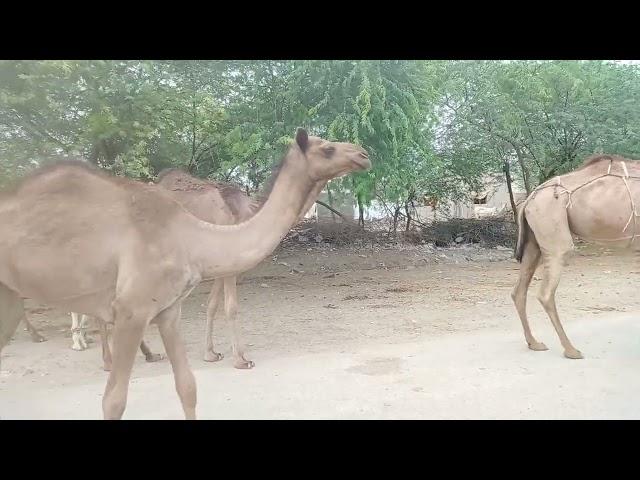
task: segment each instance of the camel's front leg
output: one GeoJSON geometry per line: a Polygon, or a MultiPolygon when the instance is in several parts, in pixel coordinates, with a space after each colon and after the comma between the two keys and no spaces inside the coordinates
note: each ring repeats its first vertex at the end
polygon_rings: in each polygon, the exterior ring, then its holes
{"type": "Polygon", "coordinates": [[[213,323],[219,304],[222,299],[224,283],[222,279],[216,279],[213,285],[208,299],[206,325],[205,336],[205,345],[204,360],[208,362],[215,362],[223,359],[223,354],[215,352],[213,342],[213,323]]]}
{"type": "Polygon", "coordinates": [[[195,379],[188,362],[186,350],[179,334],[178,325],[180,317],[181,303],[178,301],[171,307],[165,310],[157,316],[155,320],[158,326],[165,348],[173,369],[176,389],[182,404],[186,420],[195,420],[196,416],[195,412],[197,397],[197,389],[195,379]]]}
{"type": "Polygon", "coordinates": [[[236,277],[226,277],[224,281],[225,309],[227,320],[232,332],[232,349],[234,360],[234,367],[240,369],[250,369],[254,367],[255,363],[245,358],[240,338],[237,317],[238,305],[237,296],[236,277]]]}
{"type": "Polygon", "coordinates": [[[130,379],[136,353],[142,340],[146,323],[142,316],[118,312],[115,316],[115,324],[113,330],[113,363],[103,398],[103,411],[105,419],[121,419],[126,406],[130,379]]]}

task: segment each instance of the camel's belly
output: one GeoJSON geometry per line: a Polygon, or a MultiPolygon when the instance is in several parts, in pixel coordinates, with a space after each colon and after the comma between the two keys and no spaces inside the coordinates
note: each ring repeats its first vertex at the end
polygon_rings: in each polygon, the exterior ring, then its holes
{"type": "Polygon", "coordinates": [[[634,205],[637,209],[638,203],[635,198],[633,202],[623,185],[607,185],[608,189],[593,190],[585,189],[574,192],[567,210],[569,223],[572,233],[583,239],[600,244],[624,247],[640,240],[640,218],[634,214],[634,205]]]}
{"type": "Polygon", "coordinates": [[[67,256],[33,249],[23,252],[19,247],[8,253],[0,264],[0,282],[24,297],[44,304],[91,315],[104,315],[106,311],[110,311],[110,303],[113,299],[117,267],[113,262],[102,262],[98,265],[72,261],[67,256]]]}

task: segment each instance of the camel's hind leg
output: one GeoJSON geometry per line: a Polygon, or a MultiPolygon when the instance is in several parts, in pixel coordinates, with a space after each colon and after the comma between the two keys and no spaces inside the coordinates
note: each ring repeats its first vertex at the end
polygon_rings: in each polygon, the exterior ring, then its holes
{"type": "Polygon", "coordinates": [[[165,355],[158,353],[153,353],[149,347],[143,339],[140,345],[140,349],[144,356],[147,362],[155,362],[163,360],[165,357],[165,355]]]}
{"type": "Polygon", "coordinates": [[[94,340],[86,333],[88,333],[89,321],[90,317],[87,315],[82,315],[80,323],[81,334],[87,345],[90,343],[94,343],[94,340]]]}
{"type": "MultiPolygon", "coordinates": [[[[101,321],[100,332],[102,348],[103,368],[106,371],[111,371],[112,365],[112,359],[109,342],[109,334],[107,324],[101,321]]],[[[147,362],[156,362],[165,359],[165,355],[153,353],[144,340],[141,340],[140,349],[144,356],[147,362]]]]}
{"type": "Polygon", "coordinates": [[[511,297],[515,305],[522,324],[526,341],[530,349],[536,351],[544,351],[548,349],[544,343],[538,342],[532,334],[528,320],[526,311],[527,293],[532,279],[540,260],[540,248],[531,234],[524,248],[518,282],[512,292],[511,297]]]}
{"type": "Polygon", "coordinates": [[[72,323],[71,329],[72,335],[72,349],[77,351],[81,351],[87,349],[88,347],[86,340],[85,334],[87,322],[86,315],[81,315],[81,319],[79,322],[79,314],[74,312],[71,313],[72,323]]]}
{"type": "Polygon", "coordinates": [[[100,320],[100,332],[102,349],[103,367],[104,371],[111,371],[112,367],[112,359],[110,347],[109,342],[109,337],[108,326],[106,322],[100,320]]]}
{"type": "Polygon", "coordinates": [[[543,281],[538,294],[538,299],[549,316],[562,344],[564,348],[564,354],[567,358],[574,359],[583,359],[582,354],[572,345],[565,332],[560,321],[555,300],[555,293],[559,283],[565,256],[564,254],[543,254],[544,276],[543,281]]]}
{"type": "Polygon", "coordinates": [[[542,254],[543,272],[544,277],[538,295],[538,299],[550,318],[564,349],[564,354],[567,358],[576,359],[583,358],[581,353],[572,345],[565,332],[560,321],[555,300],[555,294],[560,280],[562,269],[568,255],[574,247],[564,204],[565,200],[561,196],[552,207],[532,209],[531,213],[527,212],[527,220],[534,233],[542,254]]]}
{"type": "Polygon", "coordinates": [[[0,283],[0,355],[3,348],[7,345],[14,334],[20,322],[25,315],[23,299],[13,291],[4,285],[0,283]]]}
{"type": "Polygon", "coordinates": [[[28,318],[25,313],[24,320],[25,326],[31,337],[32,341],[36,343],[45,342],[46,338],[38,332],[38,331],[28,319],[28,318]]]}

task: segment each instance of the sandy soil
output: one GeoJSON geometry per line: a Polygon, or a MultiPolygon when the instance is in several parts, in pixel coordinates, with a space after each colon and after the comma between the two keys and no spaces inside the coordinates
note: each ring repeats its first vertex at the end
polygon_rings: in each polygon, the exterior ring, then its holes
{"type": "MultiPolygon", "coordinates": [[[[233,370],[225,321],[221,317],[215,327],[217,350],[225,354],[225,359],[214,364],[202,361],[205,304],[210,284],[199,285],[184,305],[182,330],[199,386],[199,418],[640,418],[640,376],[636,375],[640,361],[640,327],[632,315],[640,309],[637,282],[640,269],[635,256],[596,247],[579,250],[566,268],[558,294],[558,306],[568,335],[587,358],[579,361],[564,360],[557,337],[541,307],[530,293],[529,312],[534,333],[551,348],[548,352],[527,351],[519,322],[509,296],[519,270],[510,250],[469,247],[436,250],[427,246],[403,247],[332,248],[329,244],[303,245],[281,249],[242,279],[240,286],[240,320],[248,358],[257,363],[251,371],[233,370]]],[[[13,341],[4,349],[0,382],[0,418],[101,418],[100,402],[107,374],[103,372],[99,345],[94,343],[84,352],[70,350],[69,315],[46,306],[30,304],[29,316],[49,341],[35,344],[21,326],[13,341]]],[[[167,360],[148,364],[140,354],[134,367],[126,418],[182,418],[167,360]]],[[[152,326],[145,337],[155,351],[163,351],[157,329],[152,326]]]]}

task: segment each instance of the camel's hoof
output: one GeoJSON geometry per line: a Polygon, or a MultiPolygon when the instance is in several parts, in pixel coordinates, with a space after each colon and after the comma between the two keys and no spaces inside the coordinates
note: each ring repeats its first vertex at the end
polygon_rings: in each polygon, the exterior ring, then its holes
{"type": "Polygon", "coordinates": [[[534,351],[544,351],[548,350],[548,348],[544,343],[540,342],[534,342],[536,343],[532,343],[528,344],[528,348],[534,351]]]}
{"type": "Polygon", "coordinates": [[[214,351],[207,351],[204,356],[204,361],[209,362],[216,362],[222,360],[224,357],[224,355],[220,353],[212,352],[214,351]]]}
{"type": "Polygon", "coordinates": [[[165,359],[166,358],[165,355],[161,354],[151,354],[147,356],[146,357],[146,361],[150,363],[160,361],[165,359]]]}
{"type": "Polygon", "coordinates": [[[582,359],[584,358],[581,352],[575,349],[567,349],[564,351],[564,355],[566,358],[573,359],[582,359]]]}
{"type": "Polygon", "coordinates": [[[245,361],[239,361],[234,363],[234,368],[239,369],[251,369],[255,367],[255,363],[252,361],[243,360],[245,361]]]}
{"type": "Polygon", "coordinates": [[[86,346],[85,346],[78,344],[73,344],[71,348],[76,351],[82,351],[86,349],[86,346]]]}

